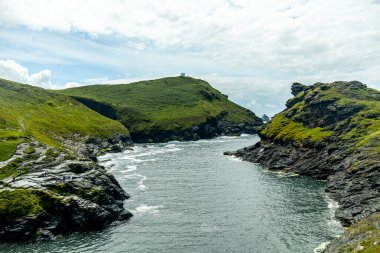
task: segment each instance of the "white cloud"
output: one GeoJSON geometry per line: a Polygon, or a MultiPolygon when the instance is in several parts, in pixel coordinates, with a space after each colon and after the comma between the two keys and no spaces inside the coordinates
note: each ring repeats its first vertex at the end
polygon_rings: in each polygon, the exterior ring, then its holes
{"type": "Polygon", "coordinates": [[[29,74],[28,69],[13,60],[0,60],[0,77],[6,79],[18,82],[25,83],[46,88],[51,88],[51,74],[50,70],[43,70],[37,73],[29,74]]]}
{"type": "Polygon", "coordinates": [[[372,0],[265,0],[208,0],[179,1],[165,0],[150,1],[146,0],[33,0],[0,0],[0,7],[0,36],[0,57],[15,59],[19,61],[70,66],[96,66],[91,74],[85,76],[86,71],[64,73],[66,86],[96,83],[115,83],[135,81],[182,72],[205,79],[232,99],[260,114],[265,113],[272,115],[283,107],[286,100],[290,95],[290,84],[295,81],[307,84],[340,80],[358,80],[380,89],[380,3],[372,0]],[[101,66],[111,71],[97,73],[101,66]],[[106,75],[110,77],[88,80],[97,76],[106,75]],[[21,45],[3,47],[4,40],[9,45],[21,45]],[[23,29],[22,34],[17,34],[17,29],[23,29]],[[25,29],[31,30],[26,34],[25,29]]]}
{"type": "Polygon", "coordinates": [[[58,87],[61,89],[71,88],[83,86],[84,84],[76,82],[68,82],[62,87],[58,87]]]}
{"type": "Polygon", "coordinates": [[[63,32],[84,32],[96,37],[105,34],[118,34],[138,42],[133,42],[139,50],[154,48],[162,50],[189,50],[189,54],[203,55],[219,61],[227,62],[229,66],[262,67],[288,69],[298,72],[326,70],[336,72],[346,72],[358,66],[366,68],[374,64],[379,65],[380,51],[380,20],[378,16],[380,4],[376,4],[371,0],[315,0],[311,1],[299,0],[278,1],[274,0],[239,0],[234,2],[222,0],[173,1],[169,0],[151,1],[129,1],[115,0],[111,1],[95,0],[17,0],[2,0],[0,4],[0,22],[12,26],[25,26],[34,30],[47,30],[63,32]]]}

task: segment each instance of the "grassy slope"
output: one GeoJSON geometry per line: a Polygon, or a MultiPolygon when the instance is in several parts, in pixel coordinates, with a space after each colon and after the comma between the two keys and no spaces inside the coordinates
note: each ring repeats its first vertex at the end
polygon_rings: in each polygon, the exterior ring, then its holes
{"type": "Polygon", "coordinates": [[[231,102],[222,94],[211,86],[206,82],[198,79],[177,77],[170,77],[155,80],[138,82],[129,84],[113,85],[97,85],[68,89],[61,91],[63,94],[93,99],[97,101],[110,104],[116,109],[122,123],[127,126],[131,133],[136,132],[148,132],[152,129],[158,129],[163,131],[177,129],[185,129],[206,121],[207,118],[218,116],[223,111],[228,111],[227,120],[234,123],[253,123],[256,119],[249,114],[246,109],[231,102]]]}
{"type": "Polygon", "coordinates": [[[291,107],[276,115],[274,119],[262,130],[262,135],[275,139],[285,141],[294,140],[300,144],[323,141],[328,137],[334,138],[339,141],[343,141],[352,144],[353,150],[364,148],[373,153],[380,154],[380,92],[376,90],[368,88],[353,88],[346,82],[337,82],[330,84],[316,84],[312,86],[296,95],[290,102],[293,102],[291,107]],[[330,115],[334,115],[334,107],[338,114],[335,119],[322,120],[330,115]],[[350,110],[354,113],[347,113],[347,117],[338,115],[350,110]],[[332,112],[327,108],[323,108],[324,104],[332,108],[332,112]],[[319,112],[314,110],[319,106],[321,107],[319,112]],[[356,107],[359,111],[354,111],[356,107]],[[314,106],[313,110],[310,109],[314,106]]]}
{"type": "Polygon", "coordinates": [[[353,253],[357,252],[364,253],[376,253],[380,252],[380,213],[376,213],[366,219],[360,221],[348,228],[345,234],[331,245],[333,249],[330,250],[336,253],[353,253]]]}
{"type": "Polygon", "coordinates": [[[34,215],[42,212],[49,208],[62,202],[59,198],[48,192],[28,189],[18,189],[9,191],[8,190],[0,192],[0,218],[2,222],[8,221],[19,218],[22,218],[29,215],[34,215]]]}
{"type": "Polygon", "coordinates": [[[89,109],[78,102],[68,97],[40,88],[0,79],[0,161],[5,160],[11,156],[17,147],[17,144],[21,142],[23,137],[31,136],[45,144],[56,147],[61,148],[60,140],[73,134],[89,135],[103,137],[109,137],[117,133],[124,134],[128,134],[128,130],[118,122],[109,119],[89,109]]]}

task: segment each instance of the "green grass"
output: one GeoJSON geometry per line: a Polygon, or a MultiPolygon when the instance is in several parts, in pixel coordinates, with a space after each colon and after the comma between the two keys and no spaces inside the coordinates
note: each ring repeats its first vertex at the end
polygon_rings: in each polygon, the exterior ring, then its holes
{"type": "Polygon", "coordinates": [[[18,140],[2,140],[4,141],[0,141],[0,161],[3,161],[9,159],[14,153],[15,152],[20,141],[18,140]]]}
{"type": "Polygon", "coordinates": [[[352,152],[361,148],[365,148],[368,152],[376,155],[380,155],[380,92],[376,90],[368,88],[353,88],[349,82],[336,82],[329,84],[317,84],[310,86],[307,90],[296,95],[290,102],[291,107],[276,115],[274,119],[262,130],[262,134],[271,138],[285,141],[294,140],[298,143],[313,143],[322,141],[328,137],[334,137],[335,140],[350,143],[352,152]],[[337,120],[334,119],[335,115],[326,109],[324,104],[337,108],[338,113],[353,110],[347,116],[337,120]],[[322,120],[331,117],[333,123],[322,120]]]}
{"type": "Polygon", "coordinates": [[[335,103],[340,106],[349,107],[357,106],[362,108],[359,112],[353,115],[350,119],[350,123],[353,127],[343,134],[339,136],[343,141],[347,141],[355,143],[353,150],[356,150],[360,148],[367,148],[369,152],[380,154],[380,92],[371,88],[355,90],[349,89],[345,89],[345,83],[339,82],[333,83],[333,88],[322,92],[322,95],[327,98],[333,97],[339,99],[335,103]]]}
{"type": "Polygon", "coordinates": [[[115,134],[121,134],[128,135],[128,130],[121,124],[97,113],[88,108],[75,100],[52,91],[47,90],[40,88],[0,79],[0,161],[5,160],[14,152],[16,145],[26,137],[30,136],[45,144],[58,148],[66,148],[62,145],[62,141],[66,138],[76,134],[84,136],[88,135],[107,138],[115,134]]]}
{"type": "Polygon", "coordinates": [[[66,95],[91,99],[112,106],[122,123],[127,126],[131,134],[140,132],[145,133],[186,129],[204,122],[208,119],[215,117],[223,112],[227,112],[226,119],[233,123],[253,123],[258,121],[258,118],[249,113],[246,109],[230,101],[222,94],[211,86],[205,81],[188,77],[184,78],[180,77],[165,78],[128,84],[112,85],[96,85],[67,89],[59,92],[66,95]]]}
{"type": "Polygon", "coordinates": [[[328,137],[334,133],[331,131],[327,131],[320,127],[310,128],[306,127],[301,123],[293,121],[285,117],[283,113],[279,113],[273,120],[268,127],[264,128],[261,133],[264,135],[269,137],[275,140],[280,140],[288,142],[289,141],[295,141],[299,145],[310,143],[315,143],[321,141],[328,137]]]}
{"type": "MultiPolygon", "coordinates": [[[[0,180],[4,179],[11,176],[15,177],[19,175],[18,169],[23,161],[21,158],[17,158],[13,160],[6,165],[1,168],[0,169],[0,180]]],[[[23,172],[25,172],[24,170],[23,172]]]]}
{"type": "Polygon", "coordinates": [[[334,252],[339,253],[352,253],[356,252],[365,253],[376,253],[380,252],[380,213],[375,213],[370,217],[360,221],[348,228],[344,236],[345,243],[338,247],[334,252]]]}
{"type": "Polygon", "coordinates": [[[53,206],[61,203],[60,199],[49,193],[42,191],[26,189],[15,189],[17,190],[8,191],[8,190],[0,192],[0,219],[4,221],[4,220],[9,221],[14,219],[23,218],[30,215],[35,215],[44,212],[53,206]]]}

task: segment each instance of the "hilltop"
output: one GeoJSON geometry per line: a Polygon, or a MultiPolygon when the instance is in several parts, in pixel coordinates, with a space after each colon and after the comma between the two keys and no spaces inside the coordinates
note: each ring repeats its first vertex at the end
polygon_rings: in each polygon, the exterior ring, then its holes
{"type": "Polygon", "coordinates": [[[96,155],[106,151],[120,151],[127,145],[131,143],[128,131],[122,124],[96,113],[75,100],[45,89],[0,79],[0,241],[20,241],[52,238],[57,235],[78,231],[100,229],[117,220],[126,220],[132,215],[124,209],[124,200],[129,197],[120,186],[113,176],[97,163],[96,155]]]}
{"type": "MultiPolygon", "coordinates": [[[[263,126],[260,132],[261,141],[255,145],[233,152],[227,152],[248,161],[260,163],[272,170],[291,172],[327,180],[326,193],[340,204],[335,214],[345,227],[354,224],[353,228],[348,230],[343,238],[333,243],[328,252],[351,252],[346,249],[354,250],[357,245],[378,239],[370,237],[376,235],[378,231],[368,231],[375,228],[371,225],[374,218],[368,218],[371,214],[378,218],[380,194],[380,185],[378,181],[380,174],[380,92],[356,81],[350,82],[318,83],[310,86],[294,83],[292,87],[293,98],[287,101],[285,110],[279,113],[268,123],[263,126]],[[353,231],[357,233],[357,227],[369,229],[362,231],[360,235],[350,235],[353,231]],[[348,247],[349,240],[355,237],[355,243],[348,247]]],[[[370,250],[372,250],[372,246],[368,246],[370,250]]]]}
{"type": "Polygon", "coordinates": [[[119,121],[128,128],[134,142],[162,142],[172,140],[196,140],[202,138],[209,138],[225,134],[256,133],[262,122],[254,113],[228,100],[227,96],[221,93],[205,81],[188,77],[169,77],[160,79],[127,84],[111,85],[95,85],[66,89],[58,92],[69,96],[81,102],[90,108],[108,117],[119,121]]]}
{"type": "Polygon", "coordinates": [[[48,90],[36,87],[0,79],[0,161],[8,159],[13,154],[16,149],[17,145],[30,137],[46,145],[60,149],[70,148],[64,144],[66,139],[74,139],[79,136],[85,137],[86,136],[98,137],[104,139],[111,138],[116,135],[122,135],[129,137],[128,130],[121,124],[97,113],[91,110],[79,103],[75,100],[48,90]]]}

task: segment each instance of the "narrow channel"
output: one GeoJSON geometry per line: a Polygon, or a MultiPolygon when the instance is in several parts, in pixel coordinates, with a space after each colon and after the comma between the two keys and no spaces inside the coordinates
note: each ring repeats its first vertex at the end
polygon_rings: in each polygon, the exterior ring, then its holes
{"type": "Polygon", "coordinates": [[[237,249],[241,252],[300,252],[311,252],[324,242],[329,241],[340,232],[341,228],[333,219],[329,201],[324,192],[324,183],[310,178],[293,175],[273,173],[255,164],[241,161],[233,157],[223,156],[223,151],[236,149],[251,145],[259,140],[258,136],[244,135],[240,137],[222,137],[210,140],[203,140],[191,142],[174,142],[159,144],[136,145],[133,149],[123,153],[109,154],[101,157],[102,162],[115,176],[126,191],[132,196],[126,203],[126,207],[135,215],[128,223],[118,224],[104,231],[84,234],[75,234],[49,242],[26,245],[1,246],[0,250],[12,250],[12,252],[196,252],[233,252],[237,249]]]}

